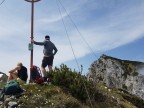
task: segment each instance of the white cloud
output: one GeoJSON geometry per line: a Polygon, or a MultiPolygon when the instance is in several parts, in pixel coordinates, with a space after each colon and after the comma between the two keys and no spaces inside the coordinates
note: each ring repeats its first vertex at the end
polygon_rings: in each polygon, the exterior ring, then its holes
{"type": "MultiPolygon", "coordinates": [[[[49,17],[48,16],[44,18],[36,20],[37,23],[41,24],[45,24],[54,23],[58,21],[61,21],[61,16],[59,15],[54,15],[56,14],[52,15],[49,17]]],[[[62,15],[63,18],[67,16],[66,12],[65,14],[64,12],[62,15]]]]}
{"type": "MultiPolygon", "coordinates": [[[[133,6],[123,12],[122,8],[109,11],[111,12],[103,13],[101,12],[102,8],[100,9],[99,4],[96,4],[96,1],[92,1],[86,0],[84,2],[81,0],[73,4],[74,1],[68,1],[64,2],[64,6],[68,7],[68,13],[72,15],[76,21],[75,22],[83,36],[86,40],[90,46],[96,53],[101,52],[115,48],[127,44],[136,40],[143,37],[144,31],[143,33],[144,27],[144,16],[143,14],[144,10],[141,4],[140,8],[137,4],[135,8],[133,6]],[[89,5],[85,3],[89,2],[89,5]],[[85,6],[87,8],[81,8],[85,6]],[[96,13],[100,11],[99,14],[96,13]]],[[[30,40],[30,26],[30,16],[25,16],[29,19],[28,23],[22,16],[14,15],[8,18],[4,18],[0,20],[0,46],[2,53],[0,53],[0,60],[1,58],[0,67],[1,71],[6,72],[15,66],[17,62],[22,61],[29,69],[30,53],[28,50],[28,44],[30,40]]],[[[40,16],[35,19],[34,31],[35,41],[43,41],[45,35],[50,33],[52,42],[54,42],[58,49],[58,53],[55,57],[54,64],[58,65],[64,62],[69,61],[74,59],[73,53],[61,21],[60,13],[54,13],[45,13],[42,18],[40,12],[36,14],[40,16]]],[[[71,23],[66,13],[62,10],[62,15],[65,21],[66,25],[71,41],[73,49],[77,58],[80,58],[85,56],[91,52],[86,44],[79,35],[75,27],[71,23]]],[[[38,46],[34,46],[34,64],[40,66],[43,55],[42,53],[43,47],[38,46]]],[[[5,15],[7,16],[10,14],[6,13],[5,15]]]]}

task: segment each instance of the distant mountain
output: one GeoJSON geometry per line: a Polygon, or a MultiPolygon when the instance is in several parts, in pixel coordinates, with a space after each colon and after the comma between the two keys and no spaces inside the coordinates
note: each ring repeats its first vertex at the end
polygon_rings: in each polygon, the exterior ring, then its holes
{"type": "Polygon", "coordinates": [[[138,96],[139,96],[144,99],[144,75],[141,75],[140,72],[143,71],[144,67],[144,63],[142,62],[137,61],[123,60],[116,58],[105,55],[102,55],[100,58],[92,63],[89,69],[88,75],[88,79],[94,81],[96,83],[97,83],[101,82],[105,84],[109,87],[114,87],[126,90],[130,93],[134,94],[138,96]]]}
{"type": "Polygon", "coordinates": [[[0,88],[1,88],[6,84],[8,76],[6,74],[2,72],[0,72],[0,75],[2,75],[0,78],[0,88]]]}

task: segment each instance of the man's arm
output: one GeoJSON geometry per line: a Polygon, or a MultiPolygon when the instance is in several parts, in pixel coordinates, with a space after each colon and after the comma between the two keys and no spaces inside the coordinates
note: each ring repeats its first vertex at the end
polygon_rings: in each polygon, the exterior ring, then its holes
{"type": "Polygon", "coordinates": [[[58,50],[54,44],[54,51],[53,55],[55,55],[56,54],[58,50]]]}
{"type": "Polygon", "coordinates": [[[32,43],[34,43],[34,44],[43,46],[45,43],[46,42],[37,42],[33,40],[32,39],[32,43]]]}
{"type": "Polygon", "coordinates": [[[18,66],[13,69],[8,72],[11,73],[15,72],[21,68],[18,66]]]}

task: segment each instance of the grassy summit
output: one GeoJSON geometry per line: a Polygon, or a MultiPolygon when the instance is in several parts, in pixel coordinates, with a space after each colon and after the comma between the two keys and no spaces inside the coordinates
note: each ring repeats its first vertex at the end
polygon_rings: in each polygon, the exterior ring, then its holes
{"type": "MultiPolygon", "coordinates": [[[[122,89],[110,88],[102,84],[95,84],[92,82],[86,80],[88,79],[77,72],[73,71],[65,65],[61,65],[60,69],[56,67],[53,72],[49,73],[48,75],[51,80],[52,84],[50,85],[46,84],[42,85],[32,84],[23,85],[22,87],[26,90],[20,97],[13,100],[17,102],[18,104],[18,108],[91,108],[91,106],[90,101],[92,104],[93,108],[140,108],[144,108],[144,101],[138,97],[134,96],[123,90],[122,89]],[[84,84],[85,84],[86,87],[90,98],[89,100],[84,84]]],[[[6,102],[5,105],[7,104],[6,102]]]]}

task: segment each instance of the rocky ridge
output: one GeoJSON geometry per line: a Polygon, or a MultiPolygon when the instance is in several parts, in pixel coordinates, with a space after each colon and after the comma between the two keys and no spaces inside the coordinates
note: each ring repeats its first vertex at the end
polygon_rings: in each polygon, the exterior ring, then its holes
{"type": "Polygon", "coordinates": [[[141,72],[143,72],[144,64],[143,62],[134,61],[124,60],[123,60],[116,58],[105,55],[102,55],[100,58],[92,63],[89,69],[88,75],[88,79],[94,81],[96,83],[101,82],[105,84],[109,87],[114,87],[126,90],[130,93],[134,94],[144,99],[144,75],[141,75],[141,72]]]}
{"type": "Polygon", "coordinates": [[[1,75],[0,80],[0,88],[1,88],[6,84],[8,76],[6,74],[2,72],[0,72],[1,75]]]}

